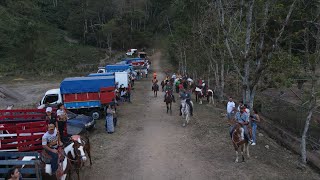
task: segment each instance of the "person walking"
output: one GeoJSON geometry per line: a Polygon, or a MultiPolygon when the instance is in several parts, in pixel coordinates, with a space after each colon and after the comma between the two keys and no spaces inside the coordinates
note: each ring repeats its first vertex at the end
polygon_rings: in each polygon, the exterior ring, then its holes
{"type": "Polygon", "coordinates": [[[253,109],[253,114],[250,119],[252,130],[252,139],[253,143],[250,145],[256,145],[256,137],[257,123],[260,122],[260,117],[258,113],[257,109],[253,109]]]}

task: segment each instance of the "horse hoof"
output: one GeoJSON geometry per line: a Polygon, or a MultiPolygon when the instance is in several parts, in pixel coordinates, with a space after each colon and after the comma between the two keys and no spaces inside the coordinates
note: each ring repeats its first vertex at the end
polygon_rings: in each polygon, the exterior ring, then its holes
{"type": "Polygon", "coordinates": [[[238,163],[238,160],[236,158],[235,163],[238,163]]]}
{"type": "Polygon", "coordinates": [[[181,126],[185,127],[187,125],[185,123],[181,126]]]}

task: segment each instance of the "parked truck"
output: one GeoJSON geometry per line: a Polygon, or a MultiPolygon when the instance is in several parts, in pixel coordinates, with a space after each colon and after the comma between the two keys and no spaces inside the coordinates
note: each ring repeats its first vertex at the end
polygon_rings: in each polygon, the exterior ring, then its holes
{"type": "Polygon", "coordinates": [[[83,114],[91,116],[94,119],[99,119],[102,117],[102,113],[105,107],[109,104],[114,102],[115,98],[115,76],[95,76],[91,77],[79,77],[67,78],[62,81],[59,89],[52,89],[47,91],[40,102],[40,105],[47,105],[54,106],[58,104],[63,103],[66,109],[78,114],[83,114]]]}
{"type": "Polygon", "coordinates": [[[133,73],[134,71],[131,64],[121,63],[122,64],[107,65],[104,67],[98,67],[98,69],[97,73],[109,73],[120,72],[124,72],[124,71],[129,73],[133,73]]]}
{"type": "Polygon", "coordinates": [[[92,73],[88,75],[89,77],[106,76],[113,76],[115,77],[115,81],[117,84],[117,88],[120,88],[120,86],[127,88],[130,82],[129,80],[129,76],[128,72],[115,72],[113,73],[92,73]]]}

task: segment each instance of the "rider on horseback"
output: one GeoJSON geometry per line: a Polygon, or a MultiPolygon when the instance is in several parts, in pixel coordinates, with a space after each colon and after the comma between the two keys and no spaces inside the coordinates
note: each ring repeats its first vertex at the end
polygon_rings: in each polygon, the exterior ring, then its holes
{"type": "MultiPolygon", "coordinates": [[[[251,144],[252,142],[252,141],[249,135],[248,127],[249,123],[249,116],[247,112],[246,113],[246,108],[247,107],[243,106],[239,109],[241,109],[239,113],[238,111],[235,116],[235,118],[238,124],[240,124],[244,130],[244,136],[243,138],[247,139],[251,144]]],[[[232,128],[230,134],[232,139],[232,132],[233,132],[235,128],[235,124],[232,128]]]]}
{"type": "Polygon", "coordinates": [[[175,102],[175,98],[173,94],[173,88],[169,81],[166,81],[166,86],[165,84],[164,90],[166,93],[164,97],[164,102],[166,102],[165,99],[166,101],[166,96],[167,94],[172,96],[173,102],[175,102]]]}
{"type": "Polygon", "coordinates": [[[44,149],[51,157],[50,163],[51,163],[52,174],[55,174],[58,168],[58,144],[62,145],[58,142],[61,142],[59,138],[57,129],[56,129],[54,124],[49,124],[48,127],[48,131],[43,135],[42,140],[42,145],[44,149]]]}
{"type": "MultiPolygon", "coordinates": [[[[182,89],[181,92],[180,96],[182,100],[186,100],[186,103],[189,105],[190,109],[190,115],[193,116],[193,107],[191,101],[191,96],[187,91],[186,93],[185,89],[182,89]]],[[[180,105],[180,116],[182,115],[181,108],[182,110],[182,105],[180,105]]]]}

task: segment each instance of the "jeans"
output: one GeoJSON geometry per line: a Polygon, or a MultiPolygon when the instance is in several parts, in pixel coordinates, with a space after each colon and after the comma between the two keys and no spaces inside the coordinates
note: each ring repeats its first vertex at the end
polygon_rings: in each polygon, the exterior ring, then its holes
{"type": "MultiPolygon", "coordinates": [[[[247,126],[246,127],[245,125],[241,127],[244,129],[244,138],[248,140],[250,140],[249,134],[248,131],[247,126]]],[[[235,125],[230,127],[230,131],[229,134],[230,132],[230,136],[232,139],[232,134],[235,128],[235,125]]]]}
{"type": "Polygon", "coordinates": [[[256,123],[252,123],[252,139],[255,144],[256,142],[256,134],[257,124],[256,123]]]}
{"type": "Polygon", "coordinates": [[[232,119],[234,117],[234,113],[232,112],[228,113],[227,112],[227,116],[228,120],[232,119]]]}
{"type": "Polygon", "coordinates": [[[53,175],[57,170],[58,168],[58,154],[54,153],[50,151],[46,150],[46,151],[51,157],[51,162],[50,160],[52,172],[53,175]]]}

